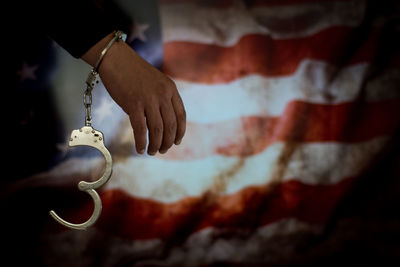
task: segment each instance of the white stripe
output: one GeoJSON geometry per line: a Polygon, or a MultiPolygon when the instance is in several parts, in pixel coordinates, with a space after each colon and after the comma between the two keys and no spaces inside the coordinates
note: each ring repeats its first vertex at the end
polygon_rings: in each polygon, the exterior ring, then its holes
{"type": "Polygon", "coordinates": [[[167,245],[161,239],[133,240],[127,238],[111,235],[92,227],[86,231],[67,231],[55,234],[44,233],[41,237],[41,244],[37,251],[48,263],[62,261],[65,266],[75,266],[77,257],[82,266],[90,266],[94,259],[99,259],[98,251],[87,249],[96,245],[97,240],[107,240],[107,244],[102,246],[101,257],[103,266],[119,266],[128,262],[134,262],[136,266],[198,266],[202,264],[209,264],[221,261],[241,262],[248,263],[250,259],[273,263],[278,260],[282,261],[291,256],[304,254],[304,251],[298,251],[298,247],[307,242],[311,238],[321,234],[323,230],[323,225],[305,223],[298,220],[289,218],[257,228],[252,231],[237,229],[214,228],[210,227],[192,234],[182,245],[176,246],[163,256],[167,245]],[[273,256],[264,255],[266,251],[274,251],[273,256]]]}
{"type": "Polygon", "coordinates": [[[268,78],[258,75],[252,75],[241,78],[229,83],[209,85],[176,80],[177,85],[184,103],[187,114],[187,120],[191,122],[204,123],[213,123],[248,116],[276,116],[281,115],[289,101],[298,100],[321,104],[336,104],[353,101],[360,96],[368,101],[376,101],[400,96],[400,70],[396,69],[388,71],[368,82],[366,88],[364,83],[368,69],[368,64],[360,64],[344,68],[337,73],[332,65],[318,61],[304,60],[294,75],[276,78],[268,78]]]}
{"type": "MultiPolygon", "coordinates": [[[[280,182],[294,179],[306,184],[335,184],[346,178],[358,175],[380,151],[387,142],[387,137],[380,137],[365,142],[354,144],[348,144],[332,142],[318,143],[305,143],[296,145],[287,143],[276,143],[269,146],[261,153],[246,157],[230,157],[215,155],[206,158],[184,161],[171,161],[154,157],[143,156],[139,157],[129,157],[122,160],[115,156],[114,161],[112,179],[102,188],[106,189],[121,189],[132,195],[164,202],[173,202],[188,196],[198,196],[210,191],[215,193],[228,194],[234,193],[248,186],[261,185],[273,182],[280,182]],[[282,162],[282,158],[288,158],[288,162],[282,162]]],[[[41,173],[28,180],[32,183],[52,185],[75,183],[79,180],[94,181],[101,176],[104,163],[104,158],[81,159],[72,158],[63,162],[48,172],[41,173]]]]}
{"type": "Polygon", "coordinates": [[[170,161],[152,157],[131,157],[115,164],[112,178],[104,189],[110,189],[117,188],[125,191],[132,195],[167,202],[172,202],[188,196],[198,196],[208,191],[225,194],[235,193],[245,187],[255,185],[260,185],[275,181],[284,181],[295,179],[306,184],[335,184],[345,178],[358,175],[361,171],[380,150],[387,141],[387,137],[380,137],[370,141],[356,144],[326,143],[298,144],[291,153],[288,143],[276,143],[265,149],[262,153],[244,158],[220,156],[216,155],[201,159],[189,161],[170,161]],[[290,152],[288,163],[282,165],[281,158],[290,152]]]}
{"type": "Polygon", "coordinates": [[[298,5],[263,7],[256,7],[248,10],[241,1],[235,1],[234,5],[225,9],[209,7],[191,2],[187,3],[161,5],[161,17],[164,42],[179,41],[184,41],[209,44],[216,44],[224,46],[232,46],[243,36],[249,34],[262,34],[269,35],[275,39],[283,39],[304,37],[309,36],[331,26],[348,26],[353,27],[359,25],[363,18],[365,7],[365,2],[356,0],[347,2],[334,2],[312,3],[298,5]]]}

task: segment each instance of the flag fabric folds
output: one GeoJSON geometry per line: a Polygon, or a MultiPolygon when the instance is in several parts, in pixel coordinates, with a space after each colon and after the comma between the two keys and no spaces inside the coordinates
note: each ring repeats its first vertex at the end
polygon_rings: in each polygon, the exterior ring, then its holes
{"type": "MultiPolygon", "coordinates": [[[[171,148],[168,153],[151,157],[138,155],[134,151],[134,139],[128,118],[114,102],[100,83],[94,91],[93,122],[96,129],[102,130],[114,161],[113,174],[110,180],[100,191],[104,210],[96,225],[84,232],[63,229],[49,218],[43,222],[38,245],[34,250],[48,266],[57,261],[69,266],[77,261],[82,266],[119,266],[123,264],[145,266],[206,266],[221,263],[236,266],[295,263],[309,260],[310,255],[325,255],[323,251],[308,253],[299,250],[323,234],[335,211],[389,146],[400,124],[400,48],[385,42],[394,29],[391,17],[361,0],[338,0],[316,1],[311,0],[199,1],[164,0],[147,8],[137,20],[127,40],[136,51],[174,80],[181,95],[187,112],[187,130],[181,145],[171,148]]],[[[25,180],[52,188],[73,187],[79,180],[96,180],[101,173],[104,162],[100,155],[88,150],[70,150],[65,143],[70,130],[79,128],[83,122],[80,92],[79,88],[88,67],[72,59],[58,47],[54,47],[58,56],[58,63],[53,75],[53,99],[63,123],[64,136],[55,144],[58,150],[50,168],[35,174],[25,180]]],[[[84,221],[91,215],[92,205],[90,199],[78,199],[59,207],[62,217],[72,222],[84,221]]],[[[20,72],[21,82],[35,79],[35,66],[25,64],[20,72]]],[[[130,1],[119,1],[128,6],[130,1]]]]}

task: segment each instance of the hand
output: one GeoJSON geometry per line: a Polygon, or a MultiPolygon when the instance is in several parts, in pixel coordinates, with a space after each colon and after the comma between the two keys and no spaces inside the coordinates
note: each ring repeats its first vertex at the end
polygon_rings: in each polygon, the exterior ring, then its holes
{"type": "MultiPolygon", "coordinates": [[[[153,155],[158,151],[163,154],[174,144],[179,145],[185,133],[186,121],[186,114],[182,100],[173,81],[139,56],[132,48],[123,41],[120,41],[113,44],[109,50],[105,55],[99,69],[99,73],[104,85],[112,97],[116,102],[129,116],[134,133],[136,148],[137,152],[141,154],[145,151],[148,129],[149,135],[148,155],[153,155]]],[[[107,43],[112,37],[111,33],[89,50],[82,58],[87,62],[93,66],[98,56],[107,43]]]]}

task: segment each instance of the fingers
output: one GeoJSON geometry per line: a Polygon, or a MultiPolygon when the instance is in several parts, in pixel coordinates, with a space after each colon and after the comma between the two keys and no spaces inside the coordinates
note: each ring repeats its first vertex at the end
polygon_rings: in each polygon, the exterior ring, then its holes
{"type": "Polygon", "coordinates": [[[161,113],[163,121],[163,137],[162,144],[160,148],[160,153],[165,153],[171,147],[175,140],[177,126],[175,113],[170,100],[168,104],[168,102],[161,105],[161,113]]]}
{"type": "Polygon", "coordinates": [[[135,112],[130,116],[130,119],[134,134],[136,150],[138,153],[143,154],[145,151],[147,139],[147,129],[145,116],[144,111],[145,110],[137,108],[135,112]]]}
{"type": "Polygon", "coordinates": [[[143,110],[143,108],[136,108],[130,117],[131,123],[134,133],[136,149],[138,153],[143,154],[146,148],[147,136],[147,129],[149,138],[148,153],[150,155],[154,155],[158,150],[160,153],[164,153],[175,143],[177,146],[181,141],[184,135],[186,126],[186,113],[181,99],[178,93],[169,102],[165,102],[160,106],[155,104],[143,110]]]}
{"type": "Polygon", "coordinates": [[[169,148],[174,144],[179,145],[185,133],[186,125],[186,112],[182,101],[178,93],[173,95],[172,100],[162,102],[159,109],[156,104],[146,111],[147,124],[149,131],[149,138],[148,155],[154,155],[158,151],[161,153],[166,153],[169,148]]]}
{"type": "Polygon", "coordinates": [[[147,125],[149,133],[149,137],[148,154],[151,155],[155,155],[155,154],[160,148],[162,143],[163,135],[163,122],[162,117],[160,113],[160,109],[158,105],[154,105],[148,107],[145,112],[147,125]]]}
{"type": "Polygon", "coordinates": [[[177,92],[172,98],[172,103],[176,118],[176,122],[177,124],[176,129],[176,133],[174,143],[177,145],[179,145],[185,133],[186,127],[186,112],[181,98],[177,92]]]}
{"type": "Polygon", "coordinates": [[[135,139],[136,147],[137,152],[141,154],[145,152],[148,130],[148,155],[155,155],[158,150],[161,153],[166,153],[173,144],[179,145],[185,133],[186,125],[186,112],[181,98],[174,84],[166,87],[161,94],[155,94],[157,97],[147,98],[151,100],[142,101],[146,104],[145,107],[139,104],[140,102],[136,101],[137,106],[130,117],[135,139]]]}

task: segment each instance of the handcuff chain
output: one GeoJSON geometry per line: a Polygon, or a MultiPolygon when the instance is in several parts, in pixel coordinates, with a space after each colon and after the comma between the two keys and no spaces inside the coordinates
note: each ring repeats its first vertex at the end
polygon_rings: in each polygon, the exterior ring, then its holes
{"type": "Polygon", "coordinates": [[[92,90],[93,90],[98,73],[94,70],[93,70],[89,72],[86,82],[86,89],[84,92],[83,97],[83,101],[85,109],[85,125],[87,126],[91,126],[92,117],[91,116],[92,95],[92,90]]]}

